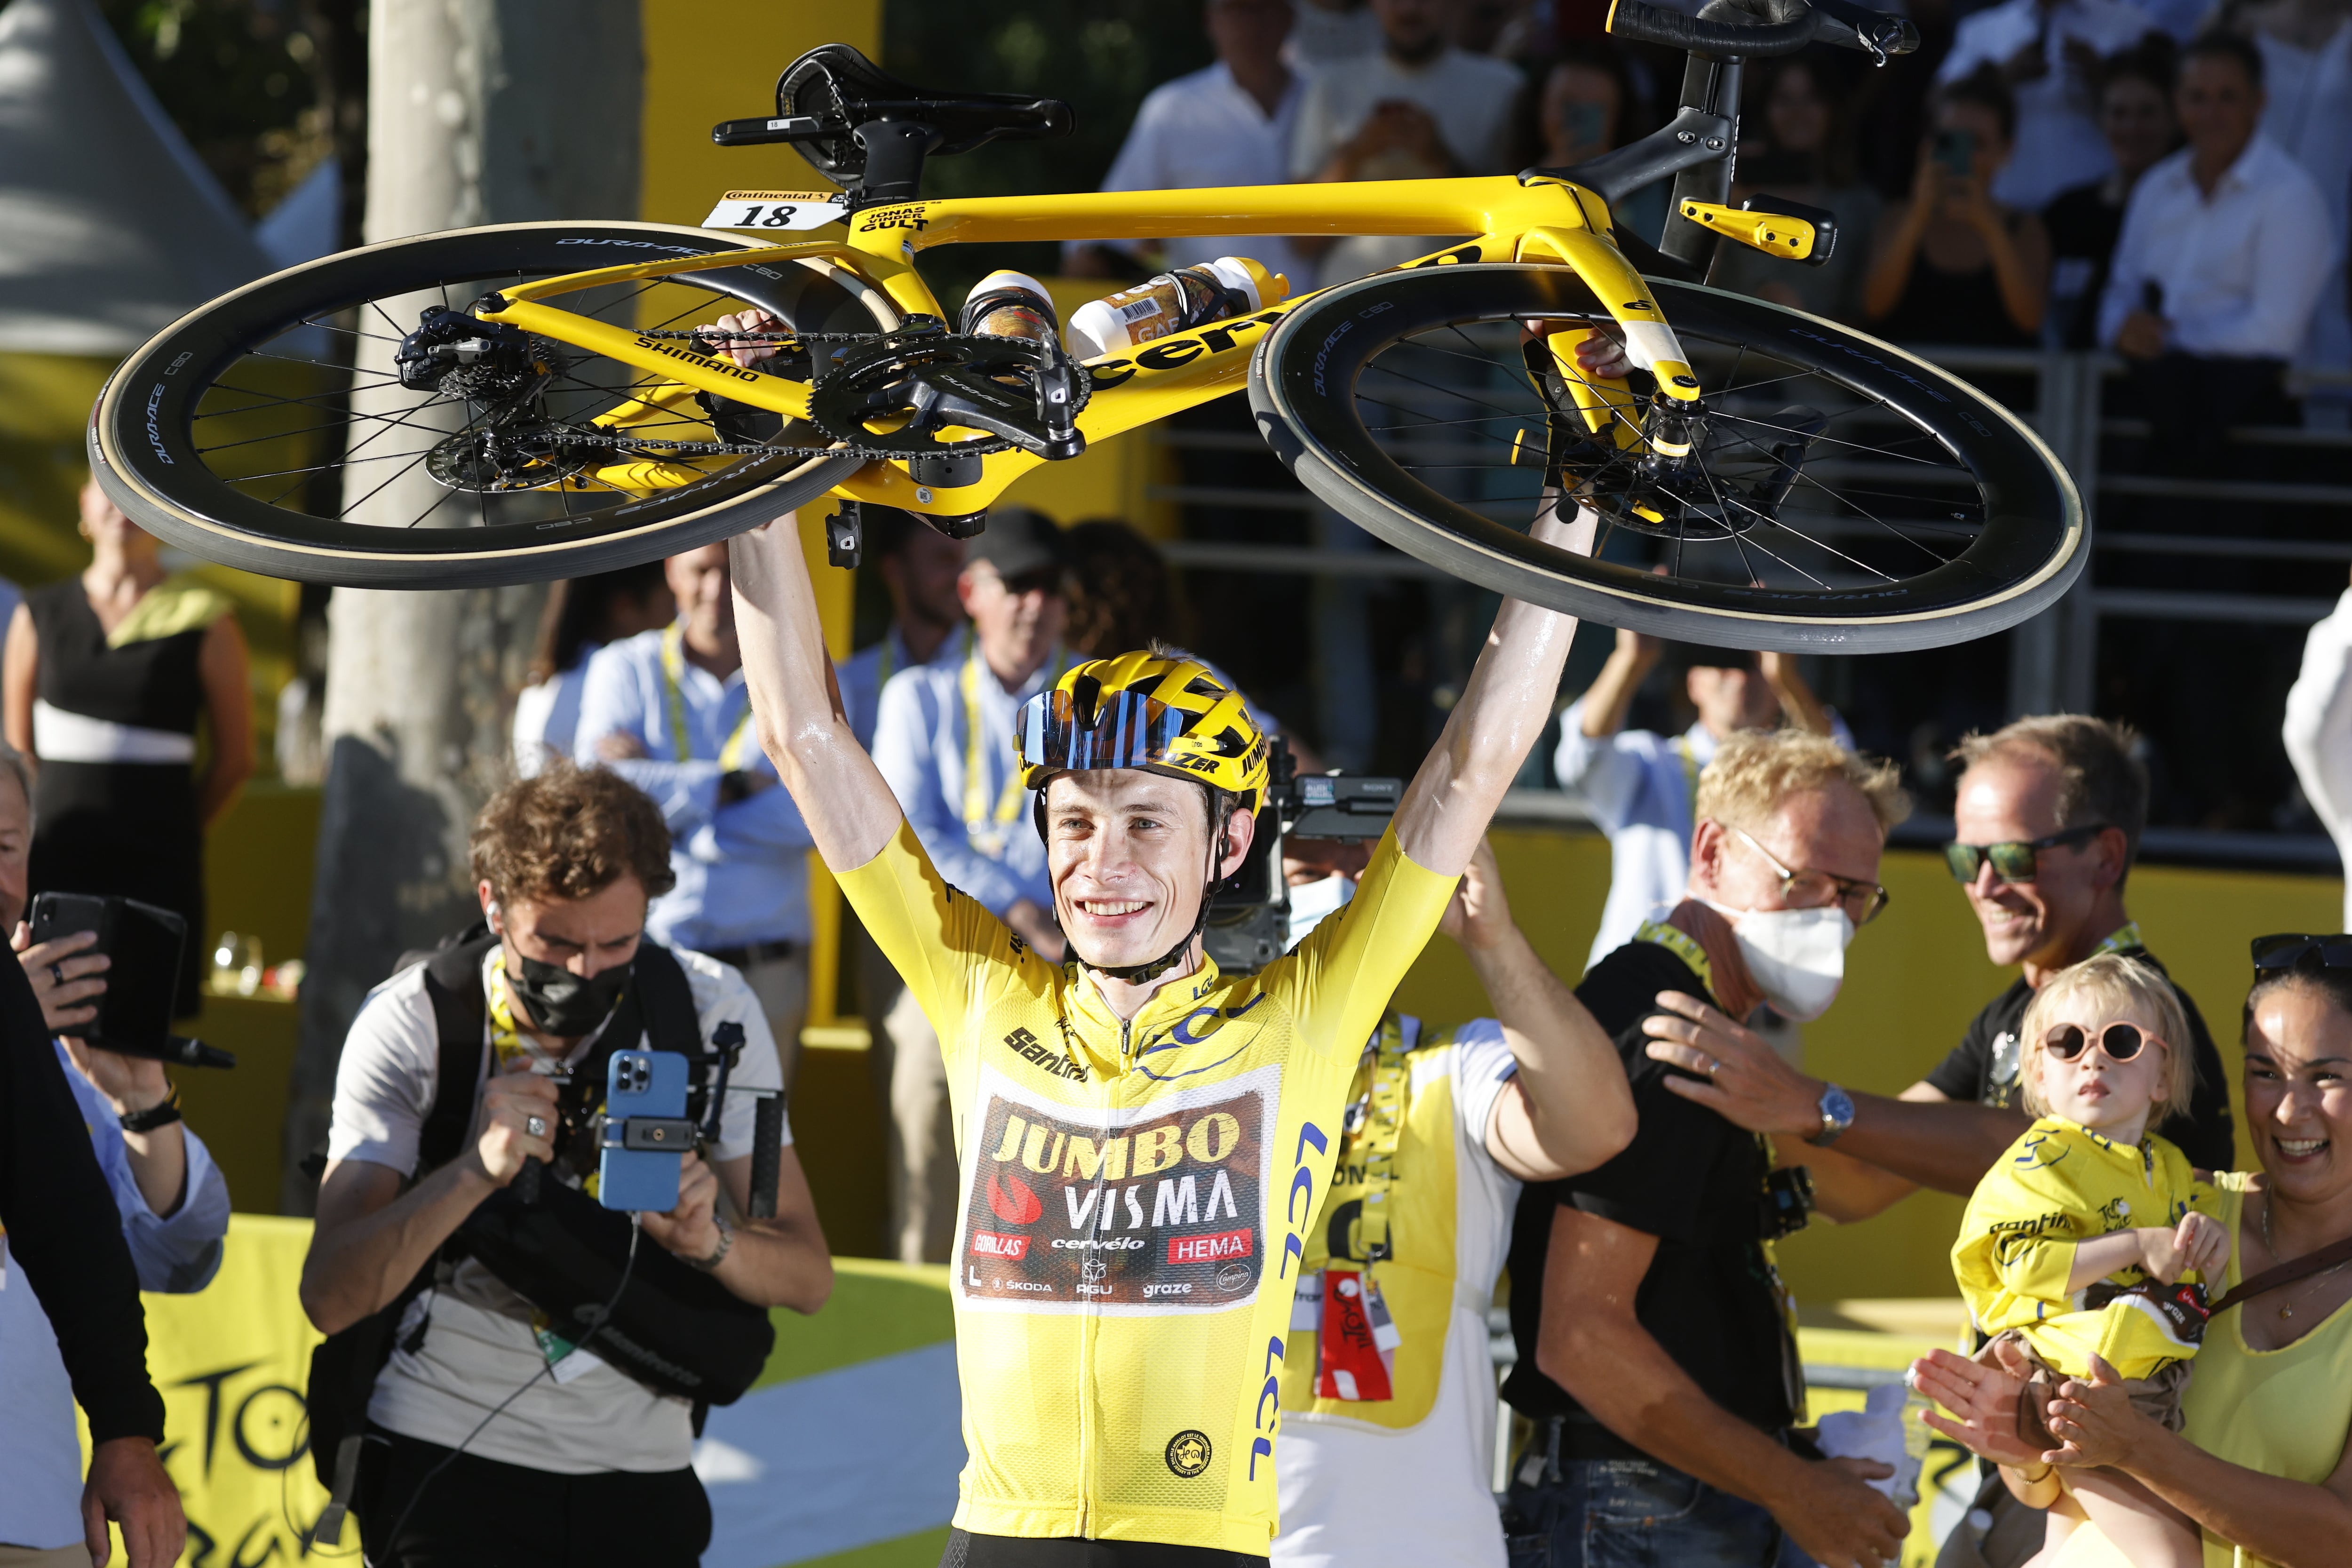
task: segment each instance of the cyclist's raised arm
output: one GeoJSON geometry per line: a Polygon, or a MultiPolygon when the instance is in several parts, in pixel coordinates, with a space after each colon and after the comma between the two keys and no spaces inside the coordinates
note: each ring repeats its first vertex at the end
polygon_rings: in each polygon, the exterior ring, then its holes
{"type": "Polygon", "coordinates": [[[762,748],[799,806],[821,858],[835,871],[851,870],[874,859],[904,822],[896,796],[855,736],[840,702],[800,541],[797,516],[790,513],[758,530],[736,536],[729,543],[742,668],[762,748]]]}
{"type": "MultiPolygon", "coordinates": [[[[1577,618],[1506,598],[1464,693],[1436,744],[1413,777],[1394,816],[1394,830],[1404,855],[1424,869],[1448,877],[1462,874],[1505,793],[1549,720],[1577,618]]],[[[1588,510],[1562,522],[1547,498],[1546,509],[1529,532],[1539,542],[1581,552],[1591,550],[1596,518],[1588,510]]]]}

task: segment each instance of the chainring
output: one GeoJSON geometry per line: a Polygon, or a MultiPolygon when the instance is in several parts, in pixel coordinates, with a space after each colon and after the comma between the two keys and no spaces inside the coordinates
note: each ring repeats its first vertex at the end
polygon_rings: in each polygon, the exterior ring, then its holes
{"type": "MultiPolygon", "coordinates": [[[[1024,390],[1034,400],[1037,377],[1055,363],[1055,351],[1026,340],[992,335],[950,333],[927,324],[870,338],[822,371],[812,393],[808,420],[822,434],[862,454],[895,460],[915,458],[979,456],[1015,449],[1016,443],[996,435],[945,440],[919,414],[919,400],[926,388],[1002,403],[1009,391],[1024,390]],[[899,422],[896,428],[876,430],[868,422],[899,422]]],[[[1071,378],[1075,399],[1066,416],[1073,421],[1090,398],[1091,380],[1083,372],[1071,378]]]]}

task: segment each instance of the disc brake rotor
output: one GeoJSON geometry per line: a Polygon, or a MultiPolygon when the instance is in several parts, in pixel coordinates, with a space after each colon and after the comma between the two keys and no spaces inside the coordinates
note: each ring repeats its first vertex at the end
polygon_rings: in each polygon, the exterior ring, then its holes
{"type": "Polygon", "coordinates": [[[469,493],[499,493],[542,488],[559,483],[600,460],[595,447],[566,439],[583,434],[543,420],[518,420],[466,431],[444,439],[430,449],[424,464],[429,476],[446,488],[469,493]]]}

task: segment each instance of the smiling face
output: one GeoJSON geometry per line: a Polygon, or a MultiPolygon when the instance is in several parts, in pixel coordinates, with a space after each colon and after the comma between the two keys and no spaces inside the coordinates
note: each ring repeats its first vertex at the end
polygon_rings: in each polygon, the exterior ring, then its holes
{"type": "Polygon", "coordinates": [[[1693,665],[1685,676],[1685,690],[1702,722],[1718,741],[1738,731],[1769,727],[1780,717],[1780,702],[1769,684],[1753,666],[1693,665]]]}
{"type": "Polygon", "coordinates": [[[1059,571],[1049,569],[1022,574],[1008,582],[990,561],[979,560],[965,565],[957,582],[962,607],[971,619],[982,658],[999,676],[1013,683],[1024,679],[1044,663],[1061,637],[1067,617],[1059,571]]]}
{"type": "Polygon", "coordinates": [[[2021,1072],[2035,1079],[2040,1101],[2049,1113],[2100,1131],[2120,1142],[2137,1143],[2147,1127],[2152,1110],[2168,1093],[2172,1046],[2147,1038],[2128,1060],[2116,1061],[2097,1041],[2105,1026],[2117,1022],[2134,1023],[2152,1036],[2161,1036],[2161,1026],[2149,1009],[2120,1005],[2099,989],[2078,989],[2059,999],[2035,1021],[2041,1037],[2027,1042],[2021,1072]],[[2091,1041],[2073,1060],[2062,1060],[2042,1047],[2049,1030],[2068,1023],[2081,1028],[2091,1041]]]}
{"type": "MultiPolygon", "coordinates": [[[[1966,890],[1984,932],[1988,957],[1998,965],[2029,962],[2046,966],[2061,965],[2108,932],[2093,931],[2105,897],[2124,875],[2124,836],[2118,829],[2084,842],[2040,849],[2033,881],[2007,884],[1997,879],[1988,861],[1966,890]]],[[[1960,779],[1954,808],[1957,841],[1978,846],[2037,840],[2059,831],[2058,799],[2063,780],[2055,759],[2034,748],[2002,751],[1968,769],[1960,779]]]]}
{"type": "Polygon", "coordinates": [[[2100,128],[2117,168],[2126,180],[2133,179],[2168,153],[2176,128],[2171,107],[2165,93],[2154,83],[2138,76],[2118,75],[2107,83],[2100,98],[2100,128]]]}
{"type": "Polygon", "coordinates": [[[665,578],[674,596],[679,613],[687,619],[688,631],[699,645],[708,645],[733,636],[735,626],[727,545],[709,545],[666,559],[665,578]]]}
{"type": "Polygon", "coordinates": [[[11,931],[24,916],[28,898],[28,873],[32,816],[29,800],[13,770],[0,769],[0,931],[11,931]]]}
{"type": "Polygon", "coordinates": [[[2243,1102],[2257,1159],[2278,1194],[2293,1202],[2321,1205],[2339,1201],[2352,1183],[2352,1159],[2338,1159],[2338,1149],[2352,1149],[2352,1016],[2319,984],[2291,982],[2268,987],[2257,1000],[2246,1029],[2243,1102]]]}
{"type": "MultiPolygon", "coordinates": [[[[1094,968],[1112,969],[1153,963],[1192,931],[1210,878],[1211,836],[1203,786],[1135,768],[1059,773],[1046,785],[1047,847],[1056,914],[1074,953],[1094,968]]],[[[1215,875],[1221,878],[1237,869],[1254,835],[1255,817],[1236,811],[1226,825],[1227,849],[1215,875]]]]}

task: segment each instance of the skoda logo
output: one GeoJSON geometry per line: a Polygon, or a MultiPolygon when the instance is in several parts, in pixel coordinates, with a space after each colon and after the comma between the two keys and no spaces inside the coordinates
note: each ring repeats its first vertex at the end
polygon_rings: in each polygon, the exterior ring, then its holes
{"type": "Polygon", "coordinates": [[[1165,1452],[1166,1466],[1177,1476],[1187,1479],[1197,1477],[1208,1468],[1213,1453],[1211,1442],[1202,1432],[1188,1429],[1178,1433],[1168,1443],[1165,1452]]]}

